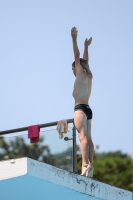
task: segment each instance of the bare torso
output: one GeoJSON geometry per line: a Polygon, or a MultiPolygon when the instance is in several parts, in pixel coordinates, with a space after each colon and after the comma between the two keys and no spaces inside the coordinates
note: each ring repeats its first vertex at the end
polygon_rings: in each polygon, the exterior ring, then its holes
{"type": "Polygon", "coordinates": [[[91,95],[92,81],[92,74],[90,70],[89,73],[86,73],[83,69],[81,70],[76,75],[76,79],[74,84],[73,95],[73,96],[75,100],[75,105],[82,104],[87,104],[89,103],[90,93],[91,95]]]}

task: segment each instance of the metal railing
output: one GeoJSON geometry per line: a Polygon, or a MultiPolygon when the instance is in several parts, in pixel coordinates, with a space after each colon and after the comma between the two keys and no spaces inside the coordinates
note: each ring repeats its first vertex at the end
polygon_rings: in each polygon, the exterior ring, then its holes
{"type": "MultiPolygon", "coordinates": [[[[74,119],[67,119],[67,123],[70,124],[68,123],[73,123],[73,130],[72,128],[73,132],[73,138],[71,138],[73,141],[73,172],[76,173],[77,173],[77,158],[76,143],[76,130],[74,124],[74,119]]],[[[6,134],[14,134],[12,133],[27,131],[28,129],[28,127],[24,127],[20,128],[12,129],[8,130],[0,131],[0,136],[2,136],[6,134]]],[[[52,122],[43,124],[38,124],[39,128],[44,128],[54,126],[56,126],[58,122],[57,120],[56,122],[52,122]]],[[[65,137],[64,140],[66,140],[66,141],[70,139],[70,138],[65,137]]]]}

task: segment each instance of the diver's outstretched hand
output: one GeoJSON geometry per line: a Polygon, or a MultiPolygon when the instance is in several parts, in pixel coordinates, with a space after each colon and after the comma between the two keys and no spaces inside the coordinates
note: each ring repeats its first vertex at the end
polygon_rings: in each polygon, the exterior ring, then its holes
{"type": "Polygon", "coordinates": [[[86,38],[84,43],[85,47],[87,47],[91,44],[92,40],[92,37],[88,38],[90,39],[86,38]]]}
{"type": "Polygon", "coordinates": [[[71,33],[72,39],[77,39],[77,37],[78,31],[76,27],[74,27],[71,29],[71,33]]]}

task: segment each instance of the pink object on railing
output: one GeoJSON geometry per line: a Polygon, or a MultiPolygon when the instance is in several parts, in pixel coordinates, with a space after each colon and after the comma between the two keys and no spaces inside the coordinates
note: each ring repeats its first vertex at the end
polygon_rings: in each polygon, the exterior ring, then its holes
{"type": "Polygon", "coordinates": [[[36,143],[39,142],[39,137],[40,129],[38,125],[32,125],[34,126],[29,126],[28,129],[28,138],[30,138],[30,142],[32,143],[36,143]]]}

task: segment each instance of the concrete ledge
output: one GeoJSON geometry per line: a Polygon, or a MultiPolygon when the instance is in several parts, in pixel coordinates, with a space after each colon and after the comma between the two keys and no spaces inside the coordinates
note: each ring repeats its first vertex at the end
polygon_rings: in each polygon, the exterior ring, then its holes
{"type": "Polygon", "coordinates": [[[74,174],[47,164],[41,163],[31,159],[28,159],[28,163],[27,161],[28,167],[28,174],[32,175],[37,177],[51,182],[57,184],[74,190],[92,196],[105,200],[132,200],[132,192],[131,192],[121,189],[111,186],[107,184],[102,183],[89,178],[84,177],[79,175],[74,174]]]}
{"type": "Polygon", "coordinates": [[[111,186],[107,184],[102,183],[89,178],[86,178],[82,176],[68,172],[50,165],[33,160],[29,158],[19,158],[21,159],[11,160],[0,162],[0,180],[5,180],[3,179],[11,178],[28,174],[37,178],[48,181],[67,188],[86,194],[103,200],[132,200],[132,192],[131,192],[111,186]]]}

